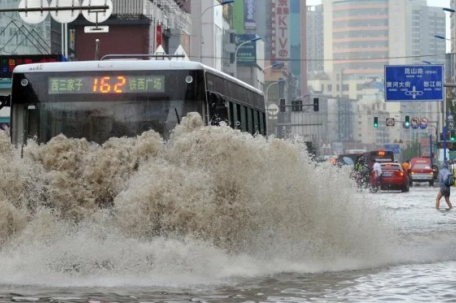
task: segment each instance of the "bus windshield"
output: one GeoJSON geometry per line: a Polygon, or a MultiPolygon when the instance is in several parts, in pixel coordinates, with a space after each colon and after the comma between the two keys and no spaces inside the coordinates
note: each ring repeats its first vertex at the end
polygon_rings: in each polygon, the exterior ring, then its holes
{"type": "Polygon", "coordinates": [[[101,144],[111,137],[133,137],[147,130],[153,130],[161,134],[165,139],[169,137],[171,131],[188,112],[198,112],[203,115],[205,106],[204,75],[203,70],[154,70],[156,71],[62,72],[54,72],[42,73],[36,72],[15,74],[13,78],[12,104],[13,136],[17,136],[15,142],[24,142],[28,138],[36,138],[40,142],[47,142],[52,138],[60,134],[70,138],[85,138],[89,141],[101,144]]]}
{"type": "Polygon", "coordinates": [[[390,162],[394,162],[394,155],[393,151],[386,150],[378,150],[374,151],[370,151],[364,154],[366,162],[369,168],[372,168],[374,161],[382,163],[390,162]]]}

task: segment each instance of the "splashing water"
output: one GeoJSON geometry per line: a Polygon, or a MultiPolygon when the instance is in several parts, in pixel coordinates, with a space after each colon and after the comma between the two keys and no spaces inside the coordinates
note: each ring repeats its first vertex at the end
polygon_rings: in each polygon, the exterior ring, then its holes
{"type": "Polygon", "coordinates": [[[314,271],[352,269],[388,263],[388,249],[394,241],[393,235],[380,211],[356,194],[346,172],[324,164],[315,166],[300,143],[254,136],[226,127],[204,127],[198,114],[189,114],[175,130],[170,140],[165,141],[154,131],[146,132],[136,138],[112,138],[101,146],[86,141],[58,136],[45,145],[29,141],[22,153],[12,146],[4,132],[0,136],[0,234],[0,284],[97,285],[164,285],[198,283],[217,283],[236,276],[253,276],[288,271],[314,271]]]}

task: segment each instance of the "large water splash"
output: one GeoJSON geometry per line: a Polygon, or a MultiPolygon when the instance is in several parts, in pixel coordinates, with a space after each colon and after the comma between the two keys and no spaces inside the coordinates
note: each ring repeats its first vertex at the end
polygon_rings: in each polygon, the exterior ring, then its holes
{"type": "Polygon", "coordinates": [[[203,127],[198,114],[189,114],[175,130],[170,140],[166,142],[154,131],[146,132],[136,138],[112,138],[101,146],[79,139],[69,139],[59,135],[44,146],[30,140],[22,152],[11,146],[6,134],[0,134],[0,220],[0,271],[9,274],[0,276],[0,283],[29,283],[70,284],[101,283],[105,285],[167,283],[191,275],[188,281],[206,283],[237,275],[244,276],[286,271],[312,271],[349,269],[380,264],[387,260],[388,248],[394,239],[381,214],[374,206],[356,195],[347,172],[324,164],[316,166],[309,158],[301,143],[253,136],[227,127],[203,127]]]}

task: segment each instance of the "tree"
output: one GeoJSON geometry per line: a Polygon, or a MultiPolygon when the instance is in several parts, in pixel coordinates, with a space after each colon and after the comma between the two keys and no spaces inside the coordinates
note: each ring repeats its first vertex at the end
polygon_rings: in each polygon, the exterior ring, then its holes
{"type": "Polygon", "coordinates": [[[415,157],[419,157],[420,155],[420,144],[418,141],[414,141],[412,142],[403,148],[401,150],[402,160],[404,161],[415,157]]]}

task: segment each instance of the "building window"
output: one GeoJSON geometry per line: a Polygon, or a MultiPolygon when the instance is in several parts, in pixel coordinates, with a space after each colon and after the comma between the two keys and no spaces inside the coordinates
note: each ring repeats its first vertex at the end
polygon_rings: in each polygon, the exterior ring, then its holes
{"type": "Polygon", "coordinates": [[[328,84],[328,90],[327,88],[328,92],[330,92],[332,91],[332,84],[328,84]]]}

